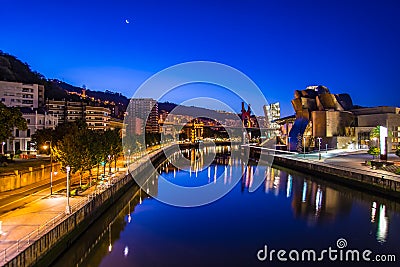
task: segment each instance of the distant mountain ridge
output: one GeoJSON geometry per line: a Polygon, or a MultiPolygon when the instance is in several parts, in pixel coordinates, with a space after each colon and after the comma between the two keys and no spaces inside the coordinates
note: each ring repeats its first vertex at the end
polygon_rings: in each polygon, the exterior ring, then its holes
{"type": "Polygon", "coordinates": [[[0,50],[0,81],[18,82],[30,84],[40,84],[45,86],[45,99],[58,100],[62,100],[91,102],[95,105],[108,106],[115,104],[122,113],[126,110],[127,105],[129,102],[128,98],[127,98],[120,93],[115,93],[107,90],[104,92],[98,91],[86,90],[86,95],[89,99],[82,99],[81,95],[83,88],[71,85],[56,79],[46,79],[43,75],[36,71],[32,71],[28,63],[24,63],[16,57],[0,50]]]}
{"type": "MultiPolygon", "coordinates": [[[[78,87],[56,79],[48,79],[38,72],[32,71],[28,63],[24,63],[16,57],[0,50],[0,80],[3,81],[41,84],[45,86],[45,99],[57,100],[82,101],[95,105],[99,105],[109,107],[112,105],[118,106],[119,114],[118,118],[123,118],[123,115],[129,103],[129,99],[120,93],[112,92],[108,90],[104,92],[91,90],[80,87],[78,87]],[[82,95],[82,90],[85,90],[86,99],[82,95]]],[[[232,114],[221,113],[216,111],[204,108],[183,106],[168,102],[162,102],[157,104],[160,111],[164,110],[168,112],[174,111],[175,114],[186,115],[196,117],[200,116],[207,117],[219,120],[226,118],[236,119],[236,115],[232,114]]]]}

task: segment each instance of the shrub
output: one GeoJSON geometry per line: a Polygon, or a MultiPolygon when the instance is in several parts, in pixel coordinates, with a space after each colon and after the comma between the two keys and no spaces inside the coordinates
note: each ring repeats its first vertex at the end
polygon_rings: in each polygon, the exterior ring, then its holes
{"type": "Polygon", "coordinates": [[[370,147],[370,148],[367,153],[373,156],[374,157],[379,155],[380,153],[380,149],[376,147],[370,147]]]}
{"type": "Polygon", "coordinates": [[[395,173],[400,175],[400,168],[398,168],[395,172],[395,173]]]}

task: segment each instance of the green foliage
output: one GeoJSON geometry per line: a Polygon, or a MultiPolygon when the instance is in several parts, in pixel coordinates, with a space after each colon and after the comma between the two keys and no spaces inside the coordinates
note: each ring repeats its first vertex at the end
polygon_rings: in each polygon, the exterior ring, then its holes
{"type": "Polygon", "coordinates": [[[375,157],[376,155],[377,157],[380,153],[380,149],[377,147],[370,147],[367,153],[375,157]]]}
{"type": "Polygon", "coordinates": [[[20,130],[25,130],[27,129],[27,125],[26,120],[22,117],[22,113],[21,112],[18,108],[5,106],[4,104],[0,102],[0,142],[6,141],[8,138],[13,137],[13,131],[14,127],[15,127],[20,130]]]}
{"type": "Polygon", "coordinates": [[[0,80],[4,81],[17,82],[43,84],[45,80],[43,76],[39,73],[31,70],[29,65],[26,63],[24,63],[18,59],[16,57],[0,51],[0,80]]]}
{"type": "Polygon", "coordinates": [[[49,151],[43,148],[47,141],[48,142],[53,141],[53,134],[54,130],[49,128],[45,128],[47,129],[38,129],[31,137],[31,142],[33,143],[33,147],[40,153],[46,153],[49,151]]]}
{"type": "Polygon", "coordinates": [[[400,175],[400,168],[398,168],[395,172],[396,174],[400,175]]]}
{"type": "MultiPolygon", "coordinates": [[[[382,126],[377,126],[371,130],[370,134],[370,138],[378,138],[379,140],[380,136],[380,127],[382,126]]],[[[392,133],[389,129],[388,132],[388,137],[392,137],[392,133]]]]}
{"type": "Polygon", "coordinates": [[[94,167],[104,161],[109,163],[113,160],[117,160],[122,153],[122,143],[120,135],[120,130],[115,130],[97,131],[89,129],[84,121],[76,121],[71,123],[59,124],[54,130],[50,129],[37,131],[35,135],[31,136],[35,144],[36,148],[42,147],[46,141],[52,141],[52,151],[54,156],[61,164],[64,170],[66,166],[70,166],[72,173],[80,172],[82,179],[82,175],[85,171],[89,171],[94,167]]]}
{"type": "Polygon", "coordinates": [[[400,156],[400,146],[398,146],[395,153],[399,158],[400,156]]]}
{"type": "Polygon", "coordinates": [[[370,138],[379,138],[380,136],[380,126],[377,126],[371,130],[370,134],[370,138]]]}

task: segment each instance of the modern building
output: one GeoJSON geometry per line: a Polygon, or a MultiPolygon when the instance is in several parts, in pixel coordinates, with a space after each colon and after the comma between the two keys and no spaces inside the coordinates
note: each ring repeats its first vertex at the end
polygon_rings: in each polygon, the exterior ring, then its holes
{"type": "Polygon", "coordinates": [[[98,130],[105,130],[111,128],[109,127],[110,115],[110,110],[107,108],[103,107],[89,106],[85,106],[84,117],[89,129],[98,130]]]}
{"type": "Polygon", "coordinates": [[[58,117],[47,113],[43,108],[36,109],[30,108],[20,108],[24,119],[27,121],[27,130],[22,131],[14,128],[13,132],[14,138],[7,140],[4,146],[4,151],[9,154],[15,154],[20,151],[23,154],[27,154],[32,153],[36,151],[31,144],[31,136],[38,130],[51,128],[54,129],[58,124],[58,117]]]}
{"type": "Polygon", "coordinates": [[[350,127],[356,127],[355,115],[349,110],[353,109],[353,104],[349,94],[331,94],[327,87],[319,85],[320,86],[310,86],[303,90],[295,90],[295,97],[292,101],[292,105],[295,111],[295,120],[289,133],[287,142],[291,143],[287,146],[294,150],[298,150],[305,146],[308,148],[314,148],[316,144],[316,140],[321,138],[323,144],[331,148],[343,147],[352,142],[350,127]]]}
{"type": "Polygon", "coordinates": [[[6,106],[13,107],[23,107],[36,108],[44,106],[44,86],[36,84],[27,84],[15,82],[0,81],[0,101],[4,103],[6,106]]]}
{"type": "Polygon", "coordinates": [[[189,122],[183,127],[182,132],[184,132],[188,140],[189,138],[190,142],[195,142],[203,139],[204,127],[204,123],[198,120],[199,119],[194,119],[193,121],[189,122]]]}
{"type": "Polygon", "coordinates": [[[335,148],[367,148],[373,145],[370,135],[372,129],[378,126],[382,126],[387,128],[389,132],[387,139],[387,151],[392,152],[399,146],[400,136],[400,108],[383,106],[378,107],[362,108],[353,105],[351,98],[348,94],[331,94],[326,86],[310,86],[303,90],[296,90],[292,104],[295,111],[295,119],[293,123],[291,116],[284,120],[278,122],[283,126],[291,126],[286,128],[286,132],[282,131],[281,137],[285,136],[287,147],[293,150],[299,150],[305,145],[307,149],[315,149],[317,146],[317,140],[321,140],[322,147],[335,148]]]}
{"type": "Polygon", "coordinates": [[[367,148],[374,141],[370,136],[372,129],[378,126],[382,126],[388,128],[389,134],[387,140],[387,147],[389,152],[395,151],[400,144],[400,107],[377,106],[379,107],[365,108],[360,108],[352,110],[352,112],[357,118],[357,126],[354,133],[357,141],[357,148],[367,148]]]}
{"type": "Polygon", "coordinates": [[[142,124],[145,124],[140,126],[140,129],[144,129],[148,133],[159,133],[158,114],[158,105],[156,100],[149,98],[131,98],[128,108],[126,112],[125,121],[126,126],[127,124],[127,134],[140,132],[137,125],[138,119],[142,120],[142,124]]]}
{"type": "Polygon", "coordinates": [[[70,122],[75,121],[79,119],[85,120],[87,124],[89,129],[100,130],[105,130],[110,128],[109,124],[110,118],[110,111],[108,108],[100,106],[93,106],[87,105],[84,101],[79,102],[63,100],[59,101],[55,100],[46,100],[46,108],[50,114],[53,114],[54,116],[58,116],[60,123],[70,122]]]}
{"type": "Polygon", "coordinates": [[[267,105],[264,105],[263,108],[265,116],[265,120],[264,125],[260,125],[260,127],[265,127],[266,129],[266,135],[268,139],[272,136],[276,136],[279,132],[280,126],[276,121],[280,119],[281,116],[280,111],[280,104],[281,103],[278,102],[267,105]]]}

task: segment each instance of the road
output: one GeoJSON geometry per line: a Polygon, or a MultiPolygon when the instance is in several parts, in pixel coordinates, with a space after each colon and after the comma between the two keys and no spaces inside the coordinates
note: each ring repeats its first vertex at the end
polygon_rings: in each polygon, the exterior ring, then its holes
{"type": "MultiPolygon", "coordinates": [[[[24,187],[14,190],[0,193],[0,216],[8,212],[24,207],[26,204],[34,202],[42,198],[50,195],[50,178],[24,187]]],[[[61,194],[56,192],[66,188],[66,174],[59,173],[58,175],[53,177],[53,195],[61,194]]],[[[71,184],[79,182],[79,175],[74,175],[70,177],[72,182],[71,184]]]]}

